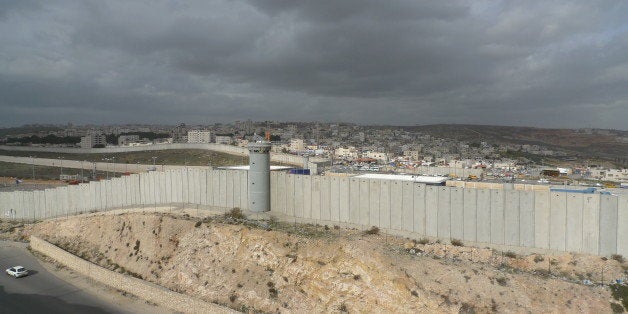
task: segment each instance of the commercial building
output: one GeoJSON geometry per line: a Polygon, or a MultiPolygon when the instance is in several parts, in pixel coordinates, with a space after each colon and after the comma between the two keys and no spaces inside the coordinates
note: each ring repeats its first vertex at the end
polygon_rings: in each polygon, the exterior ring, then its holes
{"type": "Polygon", "coordinates": [[[215,139],[215,143],[220,144],[224,144],[229,145],[232,143],[232,139],[230,135],[216,135],[215,139]]]}
{"type": "Polygon", "coordinates": [[[190,143],[210,143],[211,141],[211,132],[207,130],[192,130],[187,132],[187,142],[190,143]]]}
{"type": "Polygon", "coordinates": [[[172,142],[175,143],[186,143],[188,142],[187,137],[187,129],[186,125],[183,123],[176,127],[172,130],[171,131],[172,142]]]}
{"type": "Polygon", "coordinates": [[[102,134],[91,134],[80,138],[81,139],[80,146],[82,148],[105,147],[106,145],[106,136],[102,134]]]}

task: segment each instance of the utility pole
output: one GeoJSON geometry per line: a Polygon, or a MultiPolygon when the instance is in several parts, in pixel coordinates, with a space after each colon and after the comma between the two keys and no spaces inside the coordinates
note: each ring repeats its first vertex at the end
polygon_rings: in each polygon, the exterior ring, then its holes
{"type": "Polygon", "coordinates": [[[34,156],[30,156],[32,161],[32,180],[35,180],[35,175],[34,160],[34,156]]]}

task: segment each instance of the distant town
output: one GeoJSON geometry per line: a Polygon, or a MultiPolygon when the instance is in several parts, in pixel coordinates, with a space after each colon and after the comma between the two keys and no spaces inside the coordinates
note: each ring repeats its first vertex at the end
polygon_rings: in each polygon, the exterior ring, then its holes
{"type": "Polygon", "coordinates": [[[628,183],[627,154],[621,154],[628,143],[628,132],[596,129],[569,130],[571,135],[595,137],[603,137],[608,144],[620,147],[614,155],[593,152],[585,153],[553,144],[545,144],[540,140],[521,142],[510,136],[511,141],[495,138],[482,132],[483,127],[454,126],[460,131],[448,133],[440,126],[402,127],[388,126],[369,126],[345,123],[252,121],[246,120],[228,124],[198,125],[114,125],[106,126],[84,125],[29,125],[18,128],[0,129],[0,145],[12,146],[103,148],[113,146],[143,146],[182,143],[206,144],[211,143],[246,147],[249,142],[266,138],[272,142],[272,152],[319,158],[327,160],[318,164],[318,173],[330,174],[383,173],[432,174],[431,168],[447,168],[450,180],[502,182],[555,183],[622,187],[628,183]],[[460,171],[460,169],[475,169],[479,171],[460,171]],[[461,130],[465,136],[460,137],[461,130]]]}

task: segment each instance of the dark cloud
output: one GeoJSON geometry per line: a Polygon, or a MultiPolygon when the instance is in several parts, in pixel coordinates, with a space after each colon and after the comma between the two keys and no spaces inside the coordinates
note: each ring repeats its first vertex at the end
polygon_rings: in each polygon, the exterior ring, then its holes
{"type": "Polygon", "coordinates": [[[628,26],[628,4],[608,1],[569,2],[449,1],[296,1],[262,0],[177,2],[165,1],[91,1],[43,2],[12,1],[0,3],[0,109],[0,125],[40,122],[110,123],[127,122],[205,123],[241,119],[316,120],[395,124],[470,123],[573,127],[627,128],[628,106],[628,26]]]}

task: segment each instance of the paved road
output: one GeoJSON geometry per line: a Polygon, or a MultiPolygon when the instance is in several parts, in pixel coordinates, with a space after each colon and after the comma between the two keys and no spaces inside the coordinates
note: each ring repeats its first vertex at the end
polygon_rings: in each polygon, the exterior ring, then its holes
{"type": "Polygon", "coordinates": [[[60,279],[41,266],[38,261],[26,248],[26,244],[18,244],[0,241],[0,268],[2,272],[0,276],[0,313],[88,313],[92,314],[105,313],[122,313],[129,312],[113,304],[109,304],[94,296],[89,292],[76,287],[60,279]],[[17,279],[6,275],[5,269],[17,265],[23,266],[32,271],[32,275],[17,279]]]}

